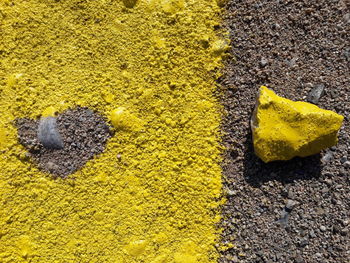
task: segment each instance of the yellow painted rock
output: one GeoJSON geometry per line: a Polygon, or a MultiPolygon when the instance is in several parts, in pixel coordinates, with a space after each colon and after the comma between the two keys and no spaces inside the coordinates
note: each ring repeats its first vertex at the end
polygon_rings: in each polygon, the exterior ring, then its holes
{"type": "Polygon", "coordinates": [[[315,154],[326,148],[333,146],[337,143],[337,134],[342,124],[343,116],[328,110],[324,110],[312,104],[304,102],[295,102],[278,96],[271,90],[263,85],[260,89],[255,110],[251,121],[251,125],[253,136],[254,148],[256,155],[266,162],[278,160],[288,160],[296,156],[304,157],[315,154]]]}

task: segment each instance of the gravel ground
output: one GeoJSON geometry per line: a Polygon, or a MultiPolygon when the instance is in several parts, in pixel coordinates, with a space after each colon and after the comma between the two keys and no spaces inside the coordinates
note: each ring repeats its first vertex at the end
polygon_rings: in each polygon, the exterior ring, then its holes
{"type": "Polygon", "coordinates": [[[224,89],[222,100],[227,112],[223,125],[225,133],[224,142],[227,149],[225,162],[223,166],[228,201],[223,210],[223,241],[236,245],[223,253],[220,262],[323,262],[350,263],[350,128],[349,124],[350,100],[350,5],[349,1],[319,0],[283,0],[230,0],[226,6],[227,10],[226,22],[231,34],[233,60],[229,60],[223,77],[220,81],[224,89]],[[311,99],[322,108],[335,111],[345,116],[344,124],[339,133],[339,142],[337,146],[324,151],[318,155],[306,158],[296,158],[290,161],[265,164],[256,157],[253,152],[249,122],[255,102],[255,96],[260,85],[266,85],[280,95],[290,99],[306,101],[311,90],[323,86],[326,91],[319,101],[311,99]]]}
{"type": "Polygon", "coordinates": [[[57,117],[57,128],[63,141],[63,149],[52,149],[46,148],[38,141],[38,128],[40,120],[22,119],[17,119],[16,124],[18,131],[19,140],[28,150],[27,157],[33,160],[44,171],[57,176],[65,177],[81,168],[87,161],[91,159],[97,154],[103,152],[106,142],[112,135],[110,127],[107,124],[105,119],[97,113],[85,107],[77,107],[79,108],[67,110],[57,117]]]}

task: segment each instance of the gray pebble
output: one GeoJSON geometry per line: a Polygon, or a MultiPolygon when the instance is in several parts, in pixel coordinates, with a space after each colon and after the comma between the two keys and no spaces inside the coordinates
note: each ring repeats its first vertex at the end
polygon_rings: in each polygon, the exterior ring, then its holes
{"type": "Polygon", "coordinates": [[[305,83],[304,86],[307,90],[311,90],[313,88],[313,84],[309,82],[307,83],[305,83]]]}
{"type": "Polygon", "coordinates": [[[333,152],[329,151],[327,152],[326,153],[322,158],[321,161],[323,164],[326,164],[333,160],[333,152]]]}
{"type": "Polygon", "coordinates": [[[320,226],[320,230],[323,232],[325,232],[327,230],[325,226],[320,226]]]}
{"type": "Polygon", "coordinates": [[[263,67],[264,67],[268,64],[268,60],[267,59],[263,57],[264,58],[261,58],[260,62],[260,66],[263,67]]]}
{"type": "Polygon", "coordinates": [[[289,210],[292,210],[296,204],[296,202],[290,199],[288,199],[286,203],[285,208],[289,210]]]}
{"type": "Polygon", "coordinates": [[[336,99],[337,98],[339,94],[336,90],[332,89],[330,91],[331,97],[332,99],[336,99]]]}
{"type": "Polygon", "coordinates": [[[350,13],[346,13],[343,17],[345,23],[350,23],[350,13]]]}
{"type": "Polygon", "coordinates": [[[308,245],[309,243],[310,242],[306,239],[302,239],[299,244],[301,246],[299,247],[304,247],[308,245]]]}
{"type": "Polygon", "coordinates": [[[313,231],[315,230],[311,230],[309,234],[309,235],[311,238],[315,238],[316,236],[315,232],[313,231]]]}
{"type": "Polygon", "coordinates": [[[230,190],[227,191],[227,195],[230,196],[234,196],[236,193],[236,191],[228,189],[230,190]]]}
{"type": "Polygon", "coordinates": [[[284,210],[283,210],[280,218],[277,222],[282,226],[287,227],[288,223],[289,216],[289,212],[288,212],[284,210]]]}
{"type": "Polygon", "coordinates": [[[350,161],[347,161],[343,163],[343,166],[346,168],[350,168],[350,161]]]}
{"type": "Polygon", "coordinates": [[[323,181],[329,186],[333,185],[332,184],[332,180],[329,178],[327,178],[323,181]]]}
{"type": "Polygon", "coordinates": [[[342,236],[346,236],[348,234],[349,230],[347,228],[343,228],[340,232],[340,233],[342,236]]]}
{"type": "Polygon", "coordinates": [[[295,258],[295,262],[298,263],[303,263],[304,262],[303,258],[299,255],[295,258]]]}
{"type": "Polygon", "coordinates": [[[295,66],[298,59],[298,58],[295,57],[293,58],[292,59],[287,61],[288,66],[293,67],[295,66]]]}
{"type": "Polygon", "coordinates": [[[344,55],[348,61],[349,59],[350,61],[350,48],[346,48],[344,51],[344,55]]]}
{"type": "Polygon", "coordinates": [[[341,157],[340,161],[343,165],[347,160],[347,157],[346,156],[342,156],[344,157],[341,157]]]}
{"type": "Polygon", "coordinates": [[[325,188],[322,188],[321,192],[324,194],[328,192],[329,191],[328,187],[323,187],[325,188]]]}
{"type": "Polygon", "coordinates": [[[295,194],[293,190],[290,188],[289,187],[288,194],[288,198],[290,199],[294,199],[295,198],[295,194]]]}
{"type": "Polygon", "coordinates": [[[324,94],[325,87],[324,84],[318,84],[310,91],[307,97],[307,101],[313,103],[313,104],[317,104],[318,103],[320,99],[324,94]]]}
{"type": "Polygon", "coordinates": [[[46,168],[51,172],[55,171],[56,170],[60,168],[54,163],[50,161],[46,163],[46,168]]]}
{"type": "Polygon", "coordinates": [[[41,118],[40,122],[39,123],[37,135],[40,142],[45,148],[52,149],[62,149],[63,147],[63,142],[57,128],[56,119],[55,117],[48,117],[44,118],[41,118]]]}

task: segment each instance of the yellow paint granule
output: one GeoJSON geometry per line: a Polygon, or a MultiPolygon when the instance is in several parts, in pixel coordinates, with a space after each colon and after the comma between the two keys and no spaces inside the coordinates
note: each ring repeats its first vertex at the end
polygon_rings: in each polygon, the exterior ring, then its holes
{"type": "Polygon", "coordinates": [[[106,262],[142,262],[175,263],[216,262],[218,255],[215,244],[220,239],[216,225],[220,219],[219,206],[221,202],[221,179],[219,138],[220,106],[213,94],[223,52],[227,47],[225,40],[220,38],[214,28],[220,22],[219,9],[215,0],[102,0],[97,1],[79,0],[10,0],[0,2],[0,203],[0,262],[41,262],[45,263],[106,262]],[[116,134],[108,141],[105,151],[66,179],[55,178],[40,171],[25,155],[25,148],[18,143],[16,130],[13,124],[16,118],[38,118],[43,115],[53,115],[78,105],[88,107],[99,112],[114,124],[116,134]]]}

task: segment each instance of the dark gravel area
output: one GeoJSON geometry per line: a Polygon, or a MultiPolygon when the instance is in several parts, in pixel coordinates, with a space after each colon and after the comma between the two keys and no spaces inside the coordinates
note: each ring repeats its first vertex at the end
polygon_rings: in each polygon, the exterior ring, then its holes
{"type": "MultiPolygon", "coordinates": [[[[24,118],[16,120],[16,125],[18,129],[18,133],[19,141],[28,149],[27,158],[32,160],[44,171],[52,174],[55,176],[65,177],[81,168],[88,160],[92,159],[95,155],[103,152],[106,142],[112,135],[111,129],[104,118],[97,113],[85,107],[79,107],[75,109],[69,109],[57,116],[56,120],[58,132],[63,142],[63,149],[55,148],[45,147],[39,142],[38,135],[38,129],[40,120],[33,120],[24,118]]],[[[54,137],[48,138],[52,140],[54,137]]]]}
{"type": "Polygon", "coordinates": [[[224,134],[224,144],[227,149],[226,160],[223,165],[228,202],[223,209],[224,218],[222,222],[224,229],[223,242],[234,243],[234,247],[222,253],[221,262],[291,262],[302,263],[323,262],[345,263],[350,262],[350,97],[350,2],[330,0],[230,0],[226,6],[227,11],[226,22],[231,34],[233,59],[228,60],[224,75],[220,80],[223,88],[222,101],[227,112],[223,125],[224,134]],[[257,91],[262,84],[274,90],[277,94],[293,100],[311,101],[321,107],[338,112],[345,117],[344,124],[339,133],[339,142],[337,146],[324,151],[318,155],[305,158],[296,158],[290,161],[265,164],[254,155],[249,122],[254,105],[257,91]]]}

